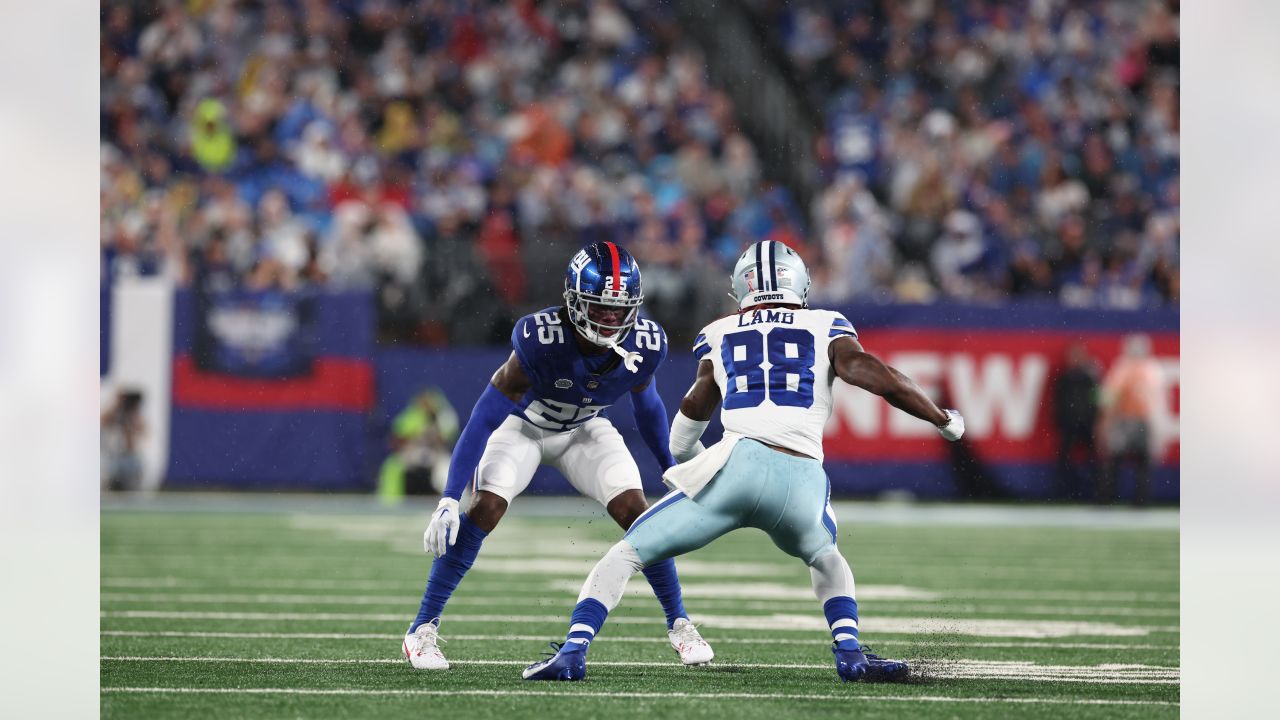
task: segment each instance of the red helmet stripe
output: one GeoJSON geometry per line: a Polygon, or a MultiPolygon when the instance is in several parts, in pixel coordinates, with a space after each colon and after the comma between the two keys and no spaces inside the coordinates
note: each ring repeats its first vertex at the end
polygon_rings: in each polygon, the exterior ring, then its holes
{"type": "Polygon", "coordinates": [[[613,282],[612,286],[613,290],[617,291],[621,289],[620,266],[620,257],[617,249],[614,243],[605,241],[605,244],[608,248],[611,256],[612,264],[612,274],[613,282]]]}

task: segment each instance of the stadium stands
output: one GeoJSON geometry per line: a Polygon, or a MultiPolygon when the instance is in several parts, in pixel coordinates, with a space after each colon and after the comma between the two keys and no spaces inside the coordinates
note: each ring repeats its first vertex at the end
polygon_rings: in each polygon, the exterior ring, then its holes
{"type": "Polygon", "coordinates": [[[778,44],[780,70],[822,114],[817,154],[824,187],[807,209],[776,177],[740,123],[742,111],[710,77],[704,55],[667,5],[624,0],[534,2],[349,0],[249,3],[216,1],[110,4],[101,9],[102,243],[104,284],[126,275],[166,275],[185,285],[228,284],[258,289],[371,288],[379,299],[382,340],[475,345],[501,341],[517,314],[553,301],[567,250],[600,237],[626,242],[643,264],[650,309],[679,340],[721,309],[723,277],[742,246],[762,237],[784,240],[815,266],[815,299],[823,302],[1048,299],[1079,307],[1138,308],[1178,301],[1178,4],[1105,1],[1008,4],[984,1],[747,3],[765,44],[778,44]]]}

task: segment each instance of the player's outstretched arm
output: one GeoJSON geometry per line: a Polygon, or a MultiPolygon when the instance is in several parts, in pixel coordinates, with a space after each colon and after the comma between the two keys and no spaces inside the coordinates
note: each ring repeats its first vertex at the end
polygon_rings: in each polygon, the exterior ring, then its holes
{"type": "Polygon", "coordinates": [[[669,436],[666,406],[657,391],[657,380],[651,376],[644,385],[633,388],[632,401],[638,429],[644,441],[654,455],[663,471],[677,463],[669,450],[669,436]]]}
{"type": "Polygon", "coordinates": [[[697,456],[703,449],[700,439],[714,412],[721,402],[721,392],[714,378],[714,368],[712,362],[705,360],[699,362],[697,374],[693,385],[682,400],[680,409],[672,423],[670,438],[670,449],[677,462],[684,462],[697,456]]]}
{"type": "Polygon", "coordinates": [[[456,539],[460,521],[459,500],[475,472],[489,438],[516,406],[532,383],[513,352],[506,362],[496,371],[475,405],[454,449],[451,459],[444,493],[424,535],[424,550],[440,557],[456,539]]]}
{"type": "Polygon", "coordinates": [[[864,351],[858,340],[850,336],[836,338],[828,348],[836,375],[845,382],[864,389],[885,399],[891,405],[936,426],[947,440],[957,440],[963,432],[963,421],[957,411],[940,409],[910,378],[873,355],[864,351]]]}
{"type": "Polygon", "coordinates": [[[475,405],[455,447],[451,460],[444,496],[458,500],[472,477],[489,437],[513,410],[531,386],[530,380],[513,352],[502,366],[496,371],[475,405]]]}

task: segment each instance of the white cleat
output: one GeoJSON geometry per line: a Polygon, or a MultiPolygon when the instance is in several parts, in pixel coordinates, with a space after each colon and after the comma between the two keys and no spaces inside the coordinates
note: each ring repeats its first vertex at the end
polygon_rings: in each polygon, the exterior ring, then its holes
{"type": "Polygon", "coordinates": [[[711,647],[701,636],[698,632],[695,625],[686,618],[678,618],[668,633],[669,641],[679,656],[683,664],[687,666],[708,664],[714,657],[714,653],[711,647]]]}
{"type": "Polygon", "coordinates": [[[406,657],[414,668],[420,670],[446,670],[450,667],[448,662],[438,647],[438,642],[443,641],[439,638],[437,625],[432,622],[426,622],[419,626],[415,632],[407,634],[404,638],[403,650],[406,657]]]}

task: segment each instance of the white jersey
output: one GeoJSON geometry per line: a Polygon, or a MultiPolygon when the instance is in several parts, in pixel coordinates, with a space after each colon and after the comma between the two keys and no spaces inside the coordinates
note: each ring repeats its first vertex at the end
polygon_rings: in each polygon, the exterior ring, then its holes
{"type": "Polygon", "coordinates": [[[715,380],[722,393],[721,419],[727,436],[747,437],[823,460],[823,431],[831,412],[831,387],[835,376],[828,352],[829,344],[840,336],[858,337],[853,325],[838,312],[812,309],[753,309],[711,322],[695,340],[694,351],[697,358],[713,362],[715,380]]]}

